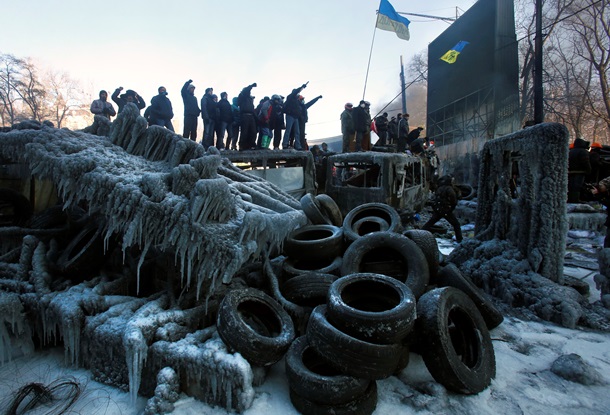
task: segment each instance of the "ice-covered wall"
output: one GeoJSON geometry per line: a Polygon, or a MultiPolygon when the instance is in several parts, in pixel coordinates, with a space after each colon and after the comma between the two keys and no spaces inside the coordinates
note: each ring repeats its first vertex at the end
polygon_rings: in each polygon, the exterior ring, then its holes
{"type": "Polygon", "coordinates": [[[138,245],[146,253],[152,246],[174,254],[181,267],[185,285],[194,284],[207,298],[220,281],[227,282],[244,263],[280,246],[290,231],[305,224],[307,220],[298,201],[271,184],[249,175],[234,166],[213,149],[205,153],[202,146],[158,126],[149,127],[133,105],[128,105],[110,125],[96,118],[94,125],[82,132],[44,127],[38,130],[15,130],[1,135],[0,155],[12,160],[27,163],[33,176],[53,180],[66,207],[85,201],[90,213],[101,213],[107,218],[106,239],[114,233],[122,236],[123,249],[138,245]],[[103,134],[107,132],[109,136],[89,134],[85,131],[103,134]]]}
{"type": "Polygon", "coordinates": [[[511,241],[529,261],[533,271],[553,281],[562,283],[563,275],[563,262],[567,229],[566,208],[568,145],[568,132],[564,125],[553,123],[544,123],[518,131],[512,134],[487,142],[480,154],[480,163],[477,216],[475,226],[476,239],[483,240],[499,239],[511,241]],[[518,198],[512,200],[509,185],[514,163],[518,165],[520,188],[518,198]]]}

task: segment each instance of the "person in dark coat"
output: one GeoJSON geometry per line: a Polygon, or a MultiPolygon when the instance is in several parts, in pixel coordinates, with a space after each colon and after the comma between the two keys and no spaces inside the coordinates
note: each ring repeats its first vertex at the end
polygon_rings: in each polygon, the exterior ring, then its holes
{"type": "Polygon", "coordinates": [[[387,144],[391,145],[396,144],[397,138],[397,134],[398,124],[395,116],[392,116],[388,123],[387,140],[387,144]]]}
{"type": "Polygon", "coordinates": [[[421,132],[423,129],[423,127],[418,127],[409,132],[409,133],[407,136],[407,145],[410,146],[414,140],[415,140],[420,137],[421,132]]]}
{"type": "Polygon", "coordinates": [[[227,143],[226,147],[229,147],[231,140],[231,125],[233,121],[233,115],[232,111],[231,104],[228,100],[228,96],[227,92],[222,92],[220,96],[221,98],[217,105],[219,116],[218,114],[217,141],[217,148],[223,150],[225,149],[224,139],[227,132],[228,132],[227,143]]]}
{"type": "Polygon", "coordinates": [[[210,146],[214,146],[214,133],[215,127],[213,119],[214,114],[210,112],[210,107],[214,106],[213,99],[213,88],[209,87],[210,88],[206,88],[205,93],[201,99],[201,115],[203,122],[203,135],[202,144],[206,150],[210,146]]]}
{"type": "Polygon", "coordinates": [[[306,138],[306,131],[305,133],[306,124],[308,121],[308,109],[320,99],[323,97],[321,95],[305,103],[305,100],[303,96],[299,96],[299,102],[301,106],[301,114],[299,118],[299,126],[301,138],[301,143],[304,149],[308,149],[306,138]]]}
{"type": "Polygon", "coordinates": [[[463,239],[461,231],[461,227],[459,222],[453,213],[453,211],[457,205],[459,195],[459,191],[454,184],[454,178],[450,175],[446,175],[438,179],[438,187],[435,192],[432,202],[433,213],[430,219],[426,222],[422,228],[424,230],[430,230],[434,224],[435,224],[444,217],[452,226],[455,233],[456,240],[459,244],[463,239]]]}
{"type": "Polygon", "coordinates": [[[113,101],[117,104],[118,108],[117,113],[121,113],[124,107],[127,103],[131,103],[135,104],[139,111],[146,107],[144,99],[140,96],[136,92],[132,90],[128,90],[123,94],[119,95],[123,88],[124,87],[118,87],[113,93],[111,97],[113,101]]]}
{"type": "Polygon", "coordinates": [[[356,134],[356,140],[355,150],[356,152],[363,151],[363,140],[364,136],[370,129],[370,125],[369,118],[366,112],[366,106],[367,102],[362,99],[357,107],[353,108],[352,112],[352,116],[354,127],[356,134]]]}
{"type": "Polygon", "coordinates": [[[389,122],[387,117],[389,113],[385,112],[383,114],[376,117],[375,120],[375,124],[377,131],[377,135],[380,137],[376,144],[377,145],[385,146],[387,143],[388,126],[389,122]]]}
{"type": "Polygon", "coordinates": [[[282,142],[282,130],[285,129],[285,125],[283,103],[283,96],[276,94],[271,96],[272,102],[272,117],[270,121],[270,128],[272,129],[273,137],[273,150],[279,150],[280,143],[282,142]]]}
{"type": "Polygon", "coordinates": [[[241,121],[238,102],[238,97],[232,97],[232,103],[231,107],[233,120],[231,127],[231,142],[226,144],[228,149],[230,144],[230,150],[237,151],[237,145],[240,133],[241,121]]]}
{"type": "Polygon", "coordinates": [[[303,149],[301,133],[300,132],[299,119],[301,115],[302,108],[299,102],[298,97],[302,90],[307,87],[307,82],[301,86],[292,90],[292,91],[286,98],[284,106],[284,112],[286,115],[286,128],[282,144],[283,149],[288,149],[290,146],[290,139],[292,130],[294,129],[294,149],[299,150],[303,149]]]}
{"type": "Polygon", "coordinates": [[[254,149],[256,148],[256,141],[257,129],[255,111],[253,100],[254,98],[251,94],[252,88],[257,86],[257,82],[243,88],[238,97],[238,105],[240,110],[241,130],[239,144],[239,151],[254,149]]]}
{"type": "Polygon", "coordinates": [[[397,143],[397,152],[404,153],[407,147],[407,137],[409,133],[409,126],[408,122],[409,118],[409,114],[403,114],[401,118],[398,120],[397,143]]]}
{"type": "Polygon", "coordinates": [[[188,80],[181,89],[181,94],[184,106],[184,120],[183,137],[191,139],[192,141],[196,141],[197,135],[198,118],[201,112],[197,99],[194,94],[195,86],[192,84],[193,80],[188,80]]]}
{"type": "Polygon", "coordinates": [[[568,158],[568,203],[580,203],[580,194],[583,189],[586,176],[591,173],[591,166],[589,158],[589,142],[577,137],[574,142],[574,147],[569,151],[568,158]]]}
{"type": "Polygon", "coordinates": [[[150,125],[158,125],[166,128],[173,132],[175,132],[171,121],[174,115],[171,102],[167,97],[168,94],[165,87],[161,86],[158,89],[158,95],[151,99],[150,114],[150,125]]]}

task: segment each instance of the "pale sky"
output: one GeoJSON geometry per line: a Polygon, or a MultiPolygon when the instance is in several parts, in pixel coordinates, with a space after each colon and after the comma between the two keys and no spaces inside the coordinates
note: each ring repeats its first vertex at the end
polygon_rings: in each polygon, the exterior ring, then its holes
{"type": "MultiPolygon", "coordinates": [[[[363,97],[369,55],[373,44],[365,98],[374,110],[399,93],[400,55],[406,68],[412,56],[426,49],[428,44],[449,26],[445,21],[409,16],[411,41],[400,40],[394,33],[375,29],[376,15],[380,0],[215,0],[134,0],[95,2],[76,0],[27,0],[13,1],[3,0],[3,31],[0,52],[33,59],[40,64],[58,71],[66,71],[96,98],[101,88],[111,93],[119,86],[137,91],[149,103],[161,84],[166,87],[174,109],[174,124],[182,124],[183,110],[180,90],[185,81],[192,78],[198,100],[207,87],[213,87],[216,95],[226,90],[230,98],[237,96],[243,87],[257,81],[258,87],[253,89],[256,104],[262,98],[276,93],[285,96],[294,88],[309,80],[309,85],[302,93],[306,102],[320,95],[324,97],[309,109],[308,140],[340,135],[339,116],[346,102],[358,103],[363,97]]],[[[476,0],[389,0],[397,11],[455,18],[457,6],[461,16],[476,0]]]]}

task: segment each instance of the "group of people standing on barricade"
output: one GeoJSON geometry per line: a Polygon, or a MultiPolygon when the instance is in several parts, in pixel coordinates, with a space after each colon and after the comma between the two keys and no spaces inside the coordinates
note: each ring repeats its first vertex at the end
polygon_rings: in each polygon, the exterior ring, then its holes
{"type": "Polygon", "coordinates": [[[387,111],[372,120],[370,113],[370,103],[362,99],[356,108],[351,102],[346,103],[340,117],[342,134],[342,152],[355,152],[371,150],[371,130],[375,131],[380,138],[374,145],[381,146],[394,146],[397,152],[403,153],[409,151],[414,154],[421,154],[428,144],[427,139],[419,137],[424,127],[418,127],[412,130],[409,129],[409,113],[403,114],[399,113],[389,120],[387,111]]]}
{"type": "MultiPolygon", "coordinates": [[[[184,107],[184,122],[183,137],[196,141],[199,115],[203,122],[203,137],[201,144],[206,148],[213,146],[220,150],[245,150],[267,148],[273,143],[273,149],[278,150],[280,146],[284,149],[308,150],[305,129],[308,118],[307,110],[321,98],[322,94],[307,102],[300,93],[307,87],[308,82],[292,90],[284,102],[284,96],[275,94],[270,97],[265,96],[255,107],[252,89],[258,86],[255,82],[243,88],[240,93],[229,102],[227,92],[222,92],[219,100],[212,87],[207,88],[199,102],[195,95],[195,86],[192,80],[187,80],[181,90],[184,107]],[[286,131],[282,140],[282,130],[286,131]]],[[[108,93],[104,90],[100,91],[99,98],[92,103],[90,109],[93,114],[104,116],[109,119],[121,112],[127,103],[134,103],[139,111],[146,107],[144,99],[133,90],[127,90],[121,94],[124,88],[118,87],[111,97],[118,107],[117,112],[108,100],[108,93]]],[[[175,131],[171,121],[174,116],[171,102],[167,97],[168,93],[165,87],[161,86],[142,116],[147,119],[149,126],[156,125],[175,131]]]]}

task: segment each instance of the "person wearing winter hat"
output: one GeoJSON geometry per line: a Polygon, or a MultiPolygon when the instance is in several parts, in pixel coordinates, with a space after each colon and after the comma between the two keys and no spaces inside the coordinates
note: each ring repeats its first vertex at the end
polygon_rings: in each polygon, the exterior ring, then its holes
{"type": "Polygon", "coordinates": [[[99,93],[99,99],[93,101],[90,107],[90,111],[94,114],[103,116],[111,120],[111,116],[115,116],[116,112],[114,108],[111,103],[107,102],[108,95],[106,90],[101,90],[99,93]]]}
{"type": "Polygon", "coordinates": [[[118,113],[120,114],[126,104],[131,103],[135,104],[138,109],[138,113],[142,109],[146,107],[144,99],[138,94],[133,90],[129,89],[123,94],[119,95],[123,88],[124,87],[118,87],[113,93],[111,97],[113,101],[117,104],[118,108],[118,113]]]}
{"type": "Polygon", "coordinates": [[[184,106],[184,120],[183,137],[196,142],[197,134],[198,118],[201,112],[197,99],[194,94],[195,88],[196,88],[192,83],[192,79],[189,79],[183,86],[181,90],[181,94],[184,106]]]}
{"type": "Polygon", "coordinates": [[[353,112],[353,105],[350,101],[344,105],[344,110],[340,115],[342,135],[343,136],[342,145],[342,152],[345,153],[355,150],[355,132],[352,114],[353,112]]]}

